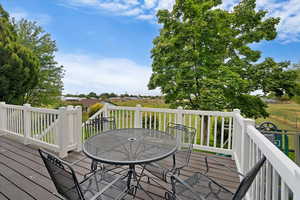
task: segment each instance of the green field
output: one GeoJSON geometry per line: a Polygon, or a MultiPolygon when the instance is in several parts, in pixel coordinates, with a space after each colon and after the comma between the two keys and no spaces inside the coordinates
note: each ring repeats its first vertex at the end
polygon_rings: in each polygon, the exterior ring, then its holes
{"type": "Polygon", "coordinates": [[[114,100],[111,102],[119,106],[125,106],[134,107],[139,104],[143,107],[156,108],[169,108],[169,105],[165,103],[163,99],[143,99],[139,100],[114,100]]]}
{"type": "Polygon", "coordinates": [[[300,131],[300,105],[295,103],[280,103],[278,104],[268,104],[268,109],[267,109],[270,114],[271,115],[267,118],[260,118],[256,120],[256,123],[259,124],[265,121],[269,121],[274,123],[279,129],[283,130],[296,131],[300,131]]]}

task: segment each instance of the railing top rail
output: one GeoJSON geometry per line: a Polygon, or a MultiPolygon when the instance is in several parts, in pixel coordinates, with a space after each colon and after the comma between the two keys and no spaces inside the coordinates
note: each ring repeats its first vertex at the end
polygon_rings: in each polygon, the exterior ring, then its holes
{"type": "Polygon", "coordinates": [[[247,128],[247,132],[249,136],[259,148],[263,154],[267,157],[268,160],[276,170],[281,176],[281,177],[290,188],[294,191],[295,191],[299,190],[300,180],[300,168],[282,152],[277,148],[264,136],[253,126],[248,124],[247,128]]]}
{"type": "Polygon", "coordinates": [[[110,105],[109,104],[108,109],[115,110],[126,110],[133,111],[137,110],[149,112],[163,112],[172,113],[176,113],[180,112],[184,114],[193,114],[202,115],[217,116],[221,116],[230,117],[234,116],[234,112],[228,112],[214,111],[196,110],[190,110],[176,109],[158,108],[139,107],[135,107],[119,106],[114,106],[110,105]]]}
{"type": "MultiPolygon", "coordinates": [[[[29,111],[44,113],[55,114],[59,114],[59,111],[56,109],[41,108],[33,107],[27,107],[27,109],[31,110],[29,111]]],[[[6,108],[10,108],[15,109],[22,110],[26,107],[24,106],[19,105],[3,104],[6,108]]]]}
{"type": "Polygon", "coordinates": [[[18,105],[4,104],[3,103],[4,107],[8,108],[19,109],[23,109],[24,107],[25,106],[18,105]]]}
{"type": "Polygon", "coordinates": [[[38,108],[34,107],[30,107],[29,110],[35,112],[44,113],[55,114],[59,114],[59,110],[53,109],[38,108]]]}

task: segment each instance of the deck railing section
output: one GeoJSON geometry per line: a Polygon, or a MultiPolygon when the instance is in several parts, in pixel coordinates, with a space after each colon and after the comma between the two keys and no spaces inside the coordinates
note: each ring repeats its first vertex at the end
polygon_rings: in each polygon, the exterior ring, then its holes
{"type": "Polygon", "coordinates": [[[105,104],[103,108],[93,115],[88,121],[83,124],[83,138],[85,139],[102,131],[98,124],[93,122],[93,121],[102,116],[107,116],[115,118],[117,128],[145,128],[165,131],[169,123],[176,123],[183,124],[187,126],[194,127],[197,131],[194,144],[195,149],[210,151],[225,154],[232,155],[232,150],[233,119],[234,113],[232,112],[219,112],[207,111],[185,110],[181,108],[175,109],[151,108],[142,107],[138,105],[135,107],[113,106],[114,105],[105,104]]]}
{"type": "Polygon", "coordinates": [[[177,123],[196,128],[197,132],[194,143],[195,149],[204,150],[221,154],[232,155],[240,172],[244,174],[264,155],[267,159],[266,163],[260,171],[246,197],[247,200],[300,200],[300,168],[265,137],[256,128],[253,120],[243,118],[238,109],[231,112],[223,112],[203,111],[176,109],[145,108],[140,106],[132,107],[122,107],[109,105],[107,104],[83,124],[81,124],[82,114],[81,107],[74,107],[70,106],[56,110],[50,109],[33,108],[29,105],[20,106],[8,105],[2,102],[0,105],[0,135],[4,133],[21,139],[26,143],[33,143],[58,152],[62,157],[67,155],[68,150],[80,150],[82,142],[87,138],[103,131],[99,123],[93,123],[101,117],[106,116],[115,118],[117,128],[144,128],[155,129],[165,131],[169,122],[177,123]]]}
{"type": "Polygon", "coordinates": [[[255,128],[255,122],[252,120],[246,119],[241,116],[237,110],[235,116],[235,126],[233,148],[234,157],[238,170],[244,174],[264,155],[267,159],[266,163],[260,171],[248,193],[247,199],[256,200],[300,200],[300,192],[299,188],[300,184],[300,168],[281,151],[276,147],[264,136],[255,128]]]}
{"type": "Polygon", "coordinates": [[[69,150],[77,149],[81,147],[80,142],[81,119],[81,107],[77,107],[69,106],[65,108],[63,107],[57,110],[53,109],[38,108],[32,107],[28,104],[21,106],[11,105],[0,102],[0,132],[19,139],[26,144],[35,144],[59,153],[61,157],[66,156],[69,150]]]}

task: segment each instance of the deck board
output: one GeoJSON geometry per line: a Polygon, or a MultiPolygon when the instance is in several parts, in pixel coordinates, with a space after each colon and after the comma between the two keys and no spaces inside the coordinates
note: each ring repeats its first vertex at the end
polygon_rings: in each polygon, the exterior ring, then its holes
{"type": "MultiPolygon", "coordinates": [[[[38,153],[37,147],[30,145],[24,145],[6,137],[0,136],[0,200],[19,200],[45,199],[56,200],[62,199],[57,193],[54,186],[38,153]]],[[[229,171],[224,171],[221,166],[216,165],[212,165],[210,173],[211,176],[234,192],[239,182],[238,176],[234,173],[229,171]]],[[[208,155],[212,156],[211,154],[200,152],[193,152],[191,157],[190,166],[181,171],[181,177],[184,178],[196,172],[205,170],[205,165],[204,158],[208,155]]],[[[154,199],[163,199],[165,190],[152,180],[149,184],[146,179],[142,179],[142,186],[151,194],[154,199]]],[[[80,180],[85,173],[89,172],[90,166],[90,159],[87,158],[77,163],[74,167],[74,169],[80,180]]],[[[235,170],[235,162],[230,158],[212,155],[214,159],[219,162],[224,163],[235,170]]],[[[83,153],[71,152],[65,160],[72,162],[84,158],[83,153]]],[[[138,191],[136,199],[142,200],[145,199],[149,199],[142,191],[138,191]]],[[[165,187],[170,188],[168,184],[162,182],[158,182],[165,187]]],[[[138,167],[137,172],[141,171],[138,167]]],[[[128,196],[126,199],[131,197],[128,196]]]]}

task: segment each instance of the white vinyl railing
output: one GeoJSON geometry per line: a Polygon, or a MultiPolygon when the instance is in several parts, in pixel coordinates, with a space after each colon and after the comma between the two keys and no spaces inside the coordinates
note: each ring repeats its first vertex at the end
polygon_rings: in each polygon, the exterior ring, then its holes
{"type": "Polygon", "coordinates": [[[264,155],[267,159],[266,163],[260,171],[250,189],[247,195],[247,199],[256,200],[300,200],[300,168],[255,128],[255,121],[243,118],[237,111],[234,118],[235,120],[233,150],[234,157],[238,170],[244,174],[264,155]]]}
{"type": "Polygon", "coordinates": [[[140,128],[155,129],[165,131],[169,123],[179,123],[196,129],[196,135],[194,143],[194,148],[196,149],[231,155],[232,155],[232,146],[233,120],[234,112],[221,112],[207,111],[185,110],[181,108],[175,109],[147,108],[139,105],[132,107],[114,106],[106,103],[105,106],[91,117],[83,126],[83,138],[87,138],[90,136],[101,132],[97,126],[86,126],[99,117],[103,116],[114,117],[115,119],[117,128],[140,128]]]}
{"type": "Polygon", "coordinates": [[[77,107],[69,106],[66,108],[63,107],[58,110],[54,109],[36,108],[32,107],[28,104],[21,106],[11,105],[0,102],[0,132],[19,139],[26,144],[35,144],[48,149],[58,152],[61,157],[65,157],[68,151],[80,148],[80,135],[82,114],[81,107],[77,107]]]}
{"type": "Polygon", "coordinates": [[[19,138],[26,143],[33,143],[56,151],[62,156],[66,156],[69,150],[80,150],[82,142],[87,138],[103,131],[100,125],[92,126],[97,119],[104,116],[115,118],[117,128],[141,128],[156,129],[165,131],[169,123],[177,123],[196,128],[197,132],[194,143],[194,149],[203,150],[231,156],[235,160],[238,171],[245,174],[249,171],[262,156],[266,157],[267,161],[260,171],[250,189],[245,199],[250,200],[300,200],[300,168],[256,129],[253,120],[243,118],[238,109],[231,112],[222,112],[206,111],[175,109],[145,108],[140,106],[132,107],[122,107],[105,104],[103,108],[96,113],[88,120],[81,125],[81,107],[75,107],[70,106],[56,110],[50,109],[33,108],[29,105],[20,106],[8,105],[4,103],[0,103],[0,135],[4,133],[19,138]]]}
{"type": "MultiPolygon", "coordinates": [[[[177,123],[196,128],[197,132],[194,143],[194,149],[203,150],[232,156],[236,163],[238,171],[244,174],[248,172],[263,155],[267,158],[266,164],[261,169],[250,189],[245,199],[250,200],[300,200],[300,168],[264,136],[255,128],[255,122],[250,119],[243,118],[240,114],[239,109],[232,112],[225,112],[203,111],[175,109],[144,108],[140,106],[132,107],[125,107],[106,105],[91,118],[93,119],[102,116],[115,117],[117,128],[143,128],[156,129],[165,131],[168,123],[177,123]]],[[[98,130],[94,130],[93,134],[97,134],[98,130]]]]}

